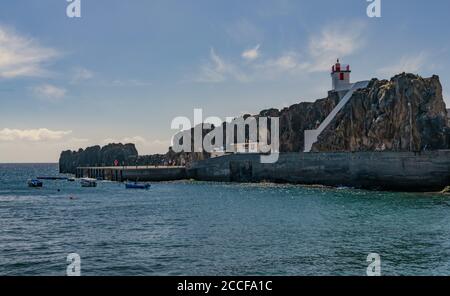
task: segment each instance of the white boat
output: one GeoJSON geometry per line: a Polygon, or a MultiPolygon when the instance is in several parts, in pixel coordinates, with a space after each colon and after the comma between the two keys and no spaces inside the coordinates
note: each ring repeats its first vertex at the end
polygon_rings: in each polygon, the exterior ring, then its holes
{"type": "Polygon", "coordinates": [[[84,187],[96,187],[97,185],[97,181],[96,179],[88,178],[84,178],[82,179],[81,180],[81,186],[84,187]]]}

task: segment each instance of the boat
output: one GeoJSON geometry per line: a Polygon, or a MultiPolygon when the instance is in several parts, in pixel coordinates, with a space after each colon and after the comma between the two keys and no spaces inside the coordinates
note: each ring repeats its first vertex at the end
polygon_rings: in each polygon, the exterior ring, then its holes
{"type": "Polygon", "coordinates": [[[49,176],[41,176],[36,178],[39,180],[55,180],[53,181],[62,180],[66,180],[69,178],[65,177],[49,176]]]}
{"type": "Polygon", "coordinates": [[[125,183],[126,190],[127,189],[144,189],[148,190],[151,186],[150,184],[144,183],[139,183],[135,182],[131,183],[125,183]]]}
{"type": "Polygon", "coordinates": [[[96,187],[97,185],[97,181],[96,179],[88,178],[84,178],[82,179],[81,180],[81,186],[84,187],[96,187]]]}
{"type": "Polygon", "coordinates": [[[31,187],[35,188],[39,188],[43,187],[43,182],[39,181],[41,180],[34,179],[32,180],[28,180],[28,186],[31,187]]]}
{"type": "Polygon", "coordinates": [[[71,182],[75,182],[77,180],[74,178],[68,178],[67,181],[71,182]]]}

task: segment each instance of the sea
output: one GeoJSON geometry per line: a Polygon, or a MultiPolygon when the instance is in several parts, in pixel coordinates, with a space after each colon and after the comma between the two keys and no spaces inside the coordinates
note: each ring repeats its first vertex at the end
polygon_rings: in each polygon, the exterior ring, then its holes
{"type": "Polygon", "coordinates": [[[256,184],[215,183],[191,181],[152,183],[150,190],[129,190],[121,183],[99,181],[97,188],[82,188],[79,181],[45,181],[42,189],[29,188],[26,180],[40,176],[59,176],[57,164],[0,164],[0,275],[66,275],[71,262],[67,255],[77,253],[81,275],[330,275],[366,275],[370,262],[368,254],[378,254],[380,275],[450,275],[450,197],[435,193],[409,193],[368,191],[349,188],[330,188],[264,183],[256,184]]]}

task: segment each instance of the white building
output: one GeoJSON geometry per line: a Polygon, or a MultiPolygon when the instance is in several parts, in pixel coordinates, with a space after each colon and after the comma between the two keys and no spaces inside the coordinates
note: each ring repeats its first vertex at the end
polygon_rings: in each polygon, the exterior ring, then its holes
{"type": "Polygon", "coordinates": [[[332,70],[331,74],[332,80],[332,91],[338,91],[349,90],[352,86],[351,82],[350,81],[350,75],[351,71],[349,65],[341,65],[339,60],[338,58],[336,64],[332,66],[332,70]]]}
{"type": "Polygon", "coordinates": [[[261,147],[259,143],[257,142],[247,142],[245,143],[241,143],[231,144],[229,148],[225,152],[224,148],[216,148],[210,153],[212,158],[220,157],[229,154],[253,153],[260,153],[261,151],[261,147]]]}

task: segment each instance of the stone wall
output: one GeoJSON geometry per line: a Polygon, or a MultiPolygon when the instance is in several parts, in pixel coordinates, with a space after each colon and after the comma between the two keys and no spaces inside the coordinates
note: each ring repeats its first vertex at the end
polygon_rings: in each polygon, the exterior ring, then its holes
{"type": "Polygon", "coordinates": [[[205,181],[248,182],[260,182],[264,181],[313,185],[340,186],[346,186],[360,188],[387,190],[412,191],[424,192],[429,191],[440,191],[450,184],[450,150],[443,151],[431,151],[419,153],[409,152],[363,152],[347,153],[343,152],[337,153],[281,153],[278,162],[274,164],[261,164],[259,154],[239,154],[210,159],[194,163],[188,171],[188,177],[205,181]]]}

